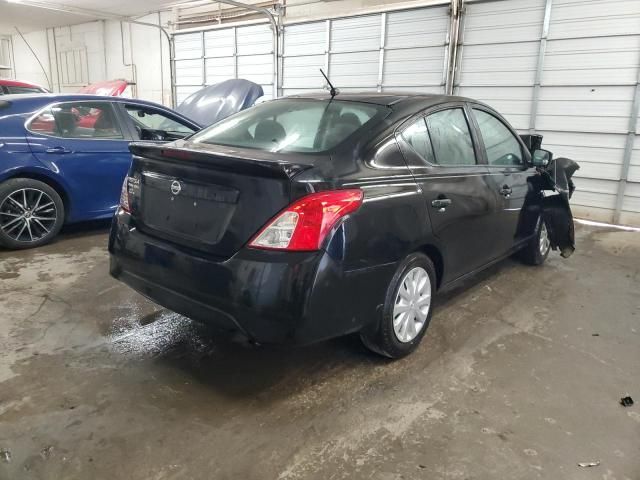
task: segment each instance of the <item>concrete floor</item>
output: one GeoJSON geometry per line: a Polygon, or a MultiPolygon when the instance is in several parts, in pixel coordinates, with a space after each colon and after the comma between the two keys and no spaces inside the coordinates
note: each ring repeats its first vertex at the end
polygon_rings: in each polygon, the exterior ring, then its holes
{"type": "Polygon", "coordinates": [[[577,253],[567,261],[553,253],[544,268],[527,267],[508,259],[457,291],[442,297],[425,340],[413,356],[393,363],[367,353],[353,336],[305,348],[254,348],[215,340],[206,328],[155,306],[107,276],[106,225],[67,232],[53,245],[30,251],[0,253],[0,479],[356,479],[640,479],[640,234],[579,227],[577,253]],[[617,401],[627,392],[636,398],[636,405],[624,409],[617,401]],[[601,461],[598,467],[580,468],[577,462],[601,461]]]}

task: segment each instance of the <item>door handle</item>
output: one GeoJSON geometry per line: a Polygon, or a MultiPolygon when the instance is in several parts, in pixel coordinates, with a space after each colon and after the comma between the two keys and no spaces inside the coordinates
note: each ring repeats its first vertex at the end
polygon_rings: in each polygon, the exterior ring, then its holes
{"type": "Polygon", "coordinates": [[[444,197],[442,198],[438,198],[432,201],[431,203],[432,207],[438,209],[439,212],[444,212],[448,206],[452,205],[452,200],[448,198],[444,197]]]}
{"type": "Polygon", "coordinates": [[[56,146],[58,147],[51,147],[46,149],[45,152],[51,154],[63,154],[72,153],[71,150],[61,146],[56,146]]]}
{"type": "Polygon", "coordinates": [[[512,188],[507,185],[503,185],[499,192],[502,195],[506,198],[508,198],[512,193],[512,188]]]}

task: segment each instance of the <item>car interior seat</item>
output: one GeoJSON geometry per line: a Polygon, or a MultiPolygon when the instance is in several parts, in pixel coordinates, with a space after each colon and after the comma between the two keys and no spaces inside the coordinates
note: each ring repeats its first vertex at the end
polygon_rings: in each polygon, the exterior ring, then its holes
{"type": "Polygon", "coordinates": [[[349,112],[339,115],[334,122],[330,123],[329,127],[321,142],[321,148],[325,148],[329,145],[335,145],[339,143],[361,127],[362,123],[356,114],[349,112]]]}
{"type": "Polygon", "coordinates": [[[93,137],[107,137],[112,136],[116,133],[116,129],[113,117],[109,110],[101,110],[94,124],[94,128],[93,137]]]}
{"type": "Polygon", "coordinates": [[[286,132],[283,126],[275,120],[266,119],[261,121],[255,126],[254,140],[262,144],[270,144],[272,143],[277,144],[286,138],[286,132]]]}
{"type": "Polygon", "coordinates": [[[57,132],[60,136],[65,137],[72,137],[75,131],[77,123],[75,114],[70,110],[58,110],[60,111],[54,112],[54,116],[56,124],[57,132]]]}

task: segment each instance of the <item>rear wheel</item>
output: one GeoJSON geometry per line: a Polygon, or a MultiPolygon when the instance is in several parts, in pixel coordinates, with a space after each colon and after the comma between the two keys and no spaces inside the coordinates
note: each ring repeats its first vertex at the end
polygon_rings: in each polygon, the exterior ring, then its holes
{"type": "Polygon", "coordinates": [[[0,185],[0,245],[13,249],[20,249],[36,247],[48,243],[57,235],[64,221],[64,206],[59,194],[50,186],[40,181],[24,178],[9,180],[0,185]]]}
{"type": "Polygon", "coordinates": [[[531,265],[540,265],[544,263],[548,255],[551,248],[551,244],[546,225],[542,217],[539,217],[535,235],[521,251],[520,255],[524,263],[531,265]]]}
{"type": "Polygon", "coordinates": [[[377,353],[390,358],[400,358],[412,352],[417,347],[424,336],[432,315],[432,300],[435,292],[436,280],[435,269],[430,259],[423,254],[415,253],[410,255],[403,261],[392,279],[387,291],[382,317],[378,325],[371,329],[361,332],[361,337],[365,346],[377,353]]]}

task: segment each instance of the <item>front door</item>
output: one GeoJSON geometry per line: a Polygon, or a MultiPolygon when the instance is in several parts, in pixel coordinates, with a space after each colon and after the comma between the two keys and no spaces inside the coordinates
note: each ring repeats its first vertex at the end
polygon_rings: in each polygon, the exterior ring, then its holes
{"type": "Polygon", "coordinates": [[[498,204],[498,220],[495,233],[494,256],[502,256],[533,233],[537,219],[538,208],[524,208],[528,205],[534,206],[538,192],[529,185],[529,178],[535,174],[535,168],[527,166],[524,147],[516,133],[494,112],[484,106],[472,105],[471,111],[479,132],[479,144],[491,175],[492,189],[497,194],[498,204]]]}
{"type": "Polygon", "coordinates": [[[422,190],[434,235],[441,241],[446,268],[444,275],[445,283],[453,280],[482,266],[492,259],[494,236],[493,229],[496,218],[497,207],[489,172],[486,166],[479,163],[471,128],[463,104],[456,104],[436,111],[428,112],[408,125],[398,135],[402,150],[415,178],[422,190]]]}
{"type": "Polygon", "coordinates": [[[41,112],[27,126],[29,133],[28,140],[33,154],[50,168],[60,173],[66,180],[71,197],[71,208],[66,219],[73,221],[110,216],[117,206],[123,180],[131,164],[131,155],[128,148],[131,137],[123,128],[110,102],[94,101],[73,101],[51,105],[41,112]]]}
{"type": "Polygon", "coordinates": [[[134,138],[145,141],[160,142],[172,141],[184,138],[194,133],[199,130],[193,125],[187,123],[182,119],[165,111],[145,105],[125,103],[119,106],[123,109],[125,117],[134,138]]]}

